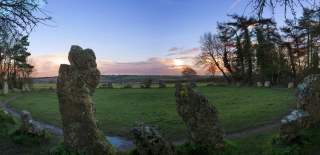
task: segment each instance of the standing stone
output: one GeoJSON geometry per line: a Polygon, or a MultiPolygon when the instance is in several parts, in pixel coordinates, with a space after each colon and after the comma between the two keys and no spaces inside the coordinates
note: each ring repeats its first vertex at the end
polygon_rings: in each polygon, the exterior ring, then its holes
{"type": "Polygon", "coordinates": [[[175,91],[177,110],[178,114],[181,116],[187,127],[189,138],[195,144],[209,148],[214,148],[219,149],[224,147],[223,132],[219,124],[218,116],[217,111],[215,107],[209,103],[206,97],[194,91],[190,85],[184,86],[178,83],[176,86],[176,93],[175,91]]]}
{"type": "Polygon", "coordinates": [[[155,128],[150,127],[143,124],[138,125],[140,126],[134,128],[131,132],[134,136],[134,142],[137,148],[139,155],[175,155],[175,151],[173,145],[164,139],[155,128]]]}
{"type": "Polygon", "coordinates": [[[309,113],[312,120],[311,124],[315,124],[319,122],[320,122],[320,74],[315,74],[317,75],[311,75],[305,78],[302,83],[298,85],[297,90],[297,97],[298,103],[297,108],[300,109],[301,109],[309,113]]]}
{"type": "Polygon", "coordinates": [[[21,124],[20,131],[22,131],[22,132],[34,135],[41,136],[45,134],[45,130],[38,124],[34,122],[30,113],[30,112],[23,110],[21,113],[21,122],[22,122],[21,124]]]}
{"type": "Polygon", "coordinates": [[[125,88],[133,88],[132,84],[128,83],[127,83],[122,87],[125,88]]]}
{"type": "Polygon", "coordinates": [[[21,129],[24,130],[28,131],[31,125],[29,124],[31,124],[33,120],[32,121],[32,117],[30,113],[30,112],[23,110],[21,113],[21,123],[22,121],[21,129]]]}
{"type": "Polygon", "coordinates": [[[22,88],[22,92],[30,92],[31,91],[29,85],[30,84],[24,83],[23,82],[22,88]]]}
{"type": "Polygon", "coordinates": [[[18,93],[22,91],[22,90],[17,88],[13,88],[12,91],[16,93],[18,93]]]}
{"type": "Polygon", "coordinates": [[[257,82],[257,87],[263,87],[263,86],[262,82],[257,82]]]}
{"type": "Polygon", "coordinates": [[[166,88],[166,85],[164,81],[163,80],[159,80],[159,88],[166,88]]]}
{"type": "Polygon", "coordinates": [[[271,87],[271,82],[269,81],[265,81],[264,86],[264,87],[268,88],[271,87]]]}
{"type": "Polygon", "coordinates": [[[59,70],[59,74],[57,82],[57,92],[59,100],[60,112],[62,116],[62,120],[64,136],[64,143],[66,147],[76,152],[80,153],[96,155],[105,154],[114,154],[114,151],[111,146],[106,140],[102,132],[98,129],[96,120],[94,114],[94,105],[91,98],[100,79],[100,73],[97,67],[95,53],[90,49],[83,49],[78,46],[72,46],[68,58],[71,65],[62,64],[59,70]]]}
{"type": "Polygon", "coordinates": [[[290,89],[294,88],[294,82],[289,82],[288,85],[288,89],[290,89]]]}
{"type": "Polygon", "coordinates": [[[25,87],[27,92],[30,92],[31,91],[29,83],[28,85],[27,83],[25,87]]]}
{"type": "Polygon", "coordinates": [[[281,120],[280,133],[280,138],[282,141],[283,142],[287,144],[291,144],[297,142],[298,139],[300,135],[299,136],[299,131],[301,128],[305,128],[309,127],[309,114],[302,110],[295,110],[281,120]]]}
{"type": "Polygon", "coordinates": [[[111,88],[109,89],[113,88],[113,83],[112,82],[108,82],[107,84],[107,88],[111,88]]]}
{"type": "Polygon", "coordinates": [[[22,90],[21,88],[22,92],[25,92],[26,91],[25,84],[22,84],[22,90]]]}
{"type": "Polygon", "coordinates": [[[242,86],[241,82],[236,82],[236,84],[234,84],[238,87],[241,87],[242,86]]]}
{"type": "Polygon", "coordinates": [[[315,74],[317,75],[311,75],[305,78],[302,83],[298,85],[297,90],[297,109],[293,111],[287,116],[283,119],[281,120],[280,135],[281,140],[286,143],[294,143],[297,138],[299,135],[299,130],[305,128],[307,128],[320,122],[320,74],[315,74]]]}
{"type": "Polygon", "coordinates": [[[3,86],[3,94],[5,95],[9,93],[9,90],[7,78],[7,74],[5,73],[4,77],[3,86]]]}

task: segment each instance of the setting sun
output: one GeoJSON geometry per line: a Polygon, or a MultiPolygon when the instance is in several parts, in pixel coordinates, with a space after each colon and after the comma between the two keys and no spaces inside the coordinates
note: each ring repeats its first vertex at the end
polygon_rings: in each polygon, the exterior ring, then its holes
{"type": "Polygon", "coordinates": [[[179,59],[174,59],[174,64],[177,68],[178,67],[185,65],[184,61],[183,61],[179,59]]]}

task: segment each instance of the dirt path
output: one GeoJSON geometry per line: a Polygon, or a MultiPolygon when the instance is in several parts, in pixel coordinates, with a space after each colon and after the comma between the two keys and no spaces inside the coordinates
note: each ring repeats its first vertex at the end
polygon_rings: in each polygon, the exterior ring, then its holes
{"type": "MultiPolygon", "coordinates": [[[[228,133],[227,132],[225,138],[232,139],[243,138],[254,134],[265,133],[271,131],[280,127],[280,119],[283,117],[276,119],[275,119],[267,123],[262,124],[254,127],[251,127],[237,131],[228,133]]],[[[133,142],[123,137],[111,136],[106,136],[106,137],[112,144],[115,147],[120,150],[127,150],[133,148],[134,146],[133,142]]],[[[10,102],[22,96],[21,94],[20,96],[16,96],[12,97],[7,100],[0,102],[0,107],[4,109],[6,111],[13,116],[17,117],[21,117],[21,112],[11,107],[10,108],[9,102],[10,102]]],[[[60,128],[54,125],[47,123],[34,120],[34,122],[43,128],[47,130],[52,134],[58,136],[63,136],[63,130],[60,128]]],[[[181,144],[186,141],[184,140],[181,141],[173,142],[175,144],[181,144]]]]}
{"type": "Polygon", "coordinates": [[[278,119],[270,122],[266,123],[253,127],[251,127],[240,130],[234,132],[226,133],[226,138],[231,139],[243,138],[254,134],[265,133],[279,128],[280,126],[280,119],[278,119]]]}

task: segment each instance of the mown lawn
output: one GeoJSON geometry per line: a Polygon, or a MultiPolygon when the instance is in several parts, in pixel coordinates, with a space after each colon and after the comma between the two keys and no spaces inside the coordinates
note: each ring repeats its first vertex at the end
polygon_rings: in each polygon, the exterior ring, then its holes
{"type": "MultiPolygon", "coordinates": [[[[158,126],[162,134],[173,140],[185,139],[186,130],[181,118],[177,115],[175,107],[174,88],[170,88],[160,89],[155,88],[151,89],[97,89],[94,98],[96,105],[96,114],[101,128],[108,134],[125,136],[129,136],[129,131],[137,121],[142,121],[148,124],[158,126]]],[[[235,131],[254,126],[276,119],[287,113],[290,108],[294,106],[294,101],[293,90],[283,89],[277,89],[237,87],[198,87],[197,90],[207,96],[210,102],[218,108],[221,123],[227,132],[235,131]]],[[[10,104],[16,108],[21,110],[25,109],[30,111],[34,118],[61,126],[60,113],[59,115],[57,97],[55,93],[47,91],[38,91],[27,94],[10,104]]]]}

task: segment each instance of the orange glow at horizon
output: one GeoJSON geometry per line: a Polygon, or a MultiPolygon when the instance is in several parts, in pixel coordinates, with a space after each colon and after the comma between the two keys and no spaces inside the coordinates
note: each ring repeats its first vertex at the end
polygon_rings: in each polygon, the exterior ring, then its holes
{"type": "MultiPolygon", "coordinates": [[[[181,70],[186,66],[192,66],[196,69],[199,74],[206,74],[206,71],[202,68],[198,68],[194,65],[192,61],[188,60],[173,58],[167,58],[155,57],[143,61],[131,62],[115,62],[108,60],[97,60],[97,64],[99,69],[103,75],[181,75],[181,70]]],[[[66,54],[59,54],[55,55],[51,55],[31,56],[30,63],[35,67],[31,77],[46,77],[57,76],[60,64],[69,64],[66,54]]]]}

